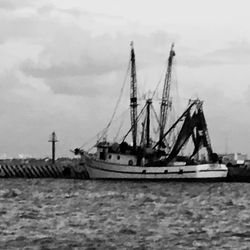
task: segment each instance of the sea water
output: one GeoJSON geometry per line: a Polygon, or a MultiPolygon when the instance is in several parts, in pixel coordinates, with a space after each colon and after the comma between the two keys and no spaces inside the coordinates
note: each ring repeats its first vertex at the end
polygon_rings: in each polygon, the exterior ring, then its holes
{"type": "Polygon", "coordinates": [[[88,180],[56,179],[0,179],[0,249],[250,249],[250,183],[195,183],[173,182],[110,181],[88,180]]]}

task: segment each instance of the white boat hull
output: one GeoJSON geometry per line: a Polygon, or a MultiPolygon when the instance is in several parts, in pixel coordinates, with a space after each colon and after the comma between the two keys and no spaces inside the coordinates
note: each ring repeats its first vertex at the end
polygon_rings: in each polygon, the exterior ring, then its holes
{"type": "Polygon", "coordinates": [[[191,165],[173,166],[157,166],[152,167],[148,166],[132,166],[112,163],[94,159],[88,158],[86,161],[86,170],[90,179],[140,179],[159,180],[164,179],[168,180],[203,179],[209,179],[213,180],[220,179],[226,179],[228,170],[224,164],[216,164],[218,163],[210,164],[191,165]]]}

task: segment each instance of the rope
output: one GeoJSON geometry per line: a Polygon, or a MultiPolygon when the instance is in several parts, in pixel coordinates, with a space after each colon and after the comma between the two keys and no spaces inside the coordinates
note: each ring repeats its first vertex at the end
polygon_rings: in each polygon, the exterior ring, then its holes
{"type": "Polygon", "coordinates": [[[117,132],[114,138],[114,141],[117,141],[117,139],[120,133],[121,129],[124,124],[126,116],[125,115],[128,110],[127,108],[122,114],[121,116],[124,116],[121,122],[117,132]]]}
{"type": "Polygon", "coordinates": [[[160,122],[158,116],[155,109],[153,105],[152,104],[152,109],[155,116],[156,120],[159,126],[160,122]]]}
{"type": "MultiPolygon", "coordinates": [[[[129,72],[130,66],[130,60],[128,66],[126,73],[125,78],[123,82],[122,88],[121,88],[119,96],[115,106],[115,108],[112,115],[110,120],[105,128],[101,130],[96,134],[92,137],[80,147],[78,148],[81,149],[87,145],[93,140],[97,137],[101,138],[102,137],[106,134],[110,126],[113,121],[115,115],[119,104],[121,100],[122,95],[124,90],[126,81],[127,81],[127,77],[129,72]],[[101,135],[101,136],[98,135],[102,134],[101,135]]],[[[92,149],[94,147],[93,145],[92,149]]]]}
{"type": "MultiPolygon", "coordinates": [[[[137,123],[141,116],[147,105],[146,103],[140,112],[136,119],[136,123],[137,123]]],[[[124,137],[122,142],[124,142],[126,138],[133,128],[135,126],[131,126],[131,127],[127,133],[124,137]]]]}
{"type": "MultiPolygon", "coordinates": [[[[90,144],[96,137],[101,138],[104,133],[104,130],[107,128],[105,128],[103,129],[90,138],[80,147],[79,148],[79,149],[83,149],[86,145],[90,144]]],[[[123,111],[121,115],[117,118],[117,120],[121,117],[125,115],[125,114],[128,110],[128,107],[127,109],[123,111]]],[[[87,150],[88,153],[90,150],[87,150]]],[[[91,148],[92,149],[94,146],[91,148]]]]}
{"type": "MultiPolygon", "coordinates": [[[[164,66],[164,68],[162,72],[161,76],[159,80],[153,93],[152,98],[152,100],[155,95],[158,89],[160,84],[162,81],[165,71],[166,66],[164,66]]],[[[167,62],[164,64],[167,64],[168,60],[167,62]]]]}
{"type": "Polygon", "coordinates": [[[87,145],[102,133],[103,133],[104,129],[103,129],[100,131],[92,137],[87,140],[87,142],[86,142],[80,147],[78,148],[81,149],[83,148],[87,145]]]}
{"type": "Polygon", "coordinates": [[[107,133],[108,130],[110,126],[113,121],[113,120],[118,108],[118,106],[120,103],[123,92],[125,87],[125,83],[126,83],[130,67],[130,60],[128,66],[126,73],[122,86],[122,88],[121,88],[119,96],[117,101],[112,115],[110,120],[105,128],[103,133],[102,136],[107,133]]]}

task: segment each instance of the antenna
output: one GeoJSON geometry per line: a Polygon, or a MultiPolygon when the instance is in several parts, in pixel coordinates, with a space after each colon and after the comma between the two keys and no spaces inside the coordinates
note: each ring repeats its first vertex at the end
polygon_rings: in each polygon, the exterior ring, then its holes
{"type": "Polygon", "coordinates": [[[51,132],[53,133],[51,134],[48,142],[51,142],[52,144],[52,164],[56,163],[55,162],[55,143],[58,142],[55,132],[51,132]]]}

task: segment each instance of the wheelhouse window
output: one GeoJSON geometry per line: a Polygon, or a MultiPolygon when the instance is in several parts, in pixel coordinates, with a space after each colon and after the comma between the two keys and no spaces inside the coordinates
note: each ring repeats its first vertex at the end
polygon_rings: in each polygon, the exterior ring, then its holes
{"type": "Polygon", "coordinates": [[[120,155],[118,155],[117,158],[117,160],[120,160],[120,155]]]}
{"type": "Polygon", "coordinates": [[[107,156],[109,157],[110,160],[112,157],[112,155],[107,156]]]}
{"type": "Polygon", "coordinates": [[[101,160],[105,160],[106,158],[105,152],[103,151],[101,151],[100,154],[100,158],[101,160]]]}

